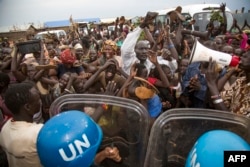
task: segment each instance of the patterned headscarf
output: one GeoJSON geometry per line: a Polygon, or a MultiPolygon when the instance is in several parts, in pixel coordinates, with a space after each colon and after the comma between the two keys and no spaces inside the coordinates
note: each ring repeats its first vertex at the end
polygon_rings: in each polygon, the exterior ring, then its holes
{"type": "Polygon", "coordinates": [[[111,40],[108,40],[104,41],[104,42],[102,50],[103,51],[105,46],[107,45],[111,46],[114,51],[117,51],[117,47],[116,42],[115,42],[111,40]]]}
{"type": "Polygon", "coordinates": [[[60,58],[63,64],[73,64],[76,60],[76,59],[75,55],[72,54],[70,49],[67,49],[65,50],[61,53],[60,58]]]}

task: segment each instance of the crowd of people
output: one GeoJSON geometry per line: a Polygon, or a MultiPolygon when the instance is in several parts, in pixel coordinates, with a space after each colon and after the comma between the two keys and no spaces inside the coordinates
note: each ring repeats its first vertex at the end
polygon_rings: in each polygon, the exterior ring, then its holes
{"type": "MultiPolygon", "coordinates": [[[[148,12],[141,23],[136,27],[125,26],[125,20],[118,18],[115,22],[115,31],[110,32],[95,28],[86,35],[73,33],[69,33],[68,36],[46,42],[46,40],[40,40],[40,46],[41,50],[37,52],[22,54],[15,42],[11,44],[7,41],[2,41],[1,46],[7,53],[1,53],[0,76],[0,89],[1,93],[0,100],[0,123],[1,127],[0,142],[2,150],[0,160],[3,167],[8,165],[1,162],[6,162],[11,166],[37,166],[41,165],[36,153],[35,141],[41,127],[50,119],[49,108],[56,98],[69,94],[106,94],[109,86],[113,86],[111,95],[131,99],[140,103],[146,108],[151,119],[151,125],[164,112],[173,108],[202,108],[222,110],[250,117],[250,43],[249,36],[244,29],[239,28],[236,21],[231,29],[227,32],[226,19],[218,28],[209,23],[206,36],[202,33],[188,29],[182,25],[183,20],[175,10],[171,23],[161,26],[152,26],[158,13],[148,12]],[[224,66],[217,63],[211,57],[209,61],[190,62],[191,51],[196,40],[208,48],[232,55],[236,55],[241,59],[237,67],[224,66]],[[237,30],[232,31],[233,27],[237,30]]],[[[94,162],[98,166],[104,158],[109,158],[119,162],[119,149],[108,147],[97,155],[94,162]]],[[[220,10],[225,13],[225,4],[221,4],[220,10]]],[[[99,116],[91,116],[98,122],[99,116]]],[[[31,36],[27,36],[27,40],[32,40],[31,36]]]]}

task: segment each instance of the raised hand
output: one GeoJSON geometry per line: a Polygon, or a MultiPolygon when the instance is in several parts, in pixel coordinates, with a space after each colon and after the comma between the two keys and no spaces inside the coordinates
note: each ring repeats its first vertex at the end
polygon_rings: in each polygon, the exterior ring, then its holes
{"type": "Polygon", "coordinates": [[[156,55],[157,52],[150,50],[148,52],[148,57],[150,61],[154,64],[158,63],[157,58],[157,53],[156,55]]]}
{"type": "Polygon", "coordinates": [[[116,147],[111,147],[113,148],[109,147],[106,147],[105,150],[106,157],[113,160],[117,162],[120,162],[121,160],[121,159],[118,148],[116,147]]]}
{"type": "Polygon", "coordinates": [[[137,73],[137,68],[135,67],[136,63],[134,63],[131,67],[130,71],[130,75],[131,77],[135,77],[137,73]]]}
{"type": "Polygon", "coordinates": [[[217,84],[218,77],[219,75],[217,71],[216,73],[216,62],[211,59],[213,58],[210,58],[209,61],[209,65],[206,71],[205,75],[207,82],[208,85],[211,85],[216,86],[217,84]]]}
{"type": "Polygon", "coordinates": [[[170,33],[170,26],[168,25],[166,25],[164,33],[164,37],[167,38],[169,37],[170,33]]]}
{"type": "Polygon", "coordinates": [[[226,3],[222,3],[220,6],[220,10],[223,12],[225,12],[226,3]]]}
{"type": "Polygon", "coordinates": [[[108,95],[114,96],[118,93],[119,89],[117,89],[116,84],[117,83],[113,81],[109,81],[106,87],[105,92],[101,87],[101,91],[102,89],[103,94],[108,95]]]}
{"type": "Polygon", "coordinates": [[[189,87],[192,89],[189,91],[196,91],[200,90],[201,86],[201,84],[198,78],[195,77],[191,79],[189,85],[189,87]]]}
{"type": "Polygon", "coordinates": [[[116,65],[116,60],[114,59],[108,59],[105,63],[101,68],[102,70],[106,69],[109,65],[113,64],[116,65]]]}

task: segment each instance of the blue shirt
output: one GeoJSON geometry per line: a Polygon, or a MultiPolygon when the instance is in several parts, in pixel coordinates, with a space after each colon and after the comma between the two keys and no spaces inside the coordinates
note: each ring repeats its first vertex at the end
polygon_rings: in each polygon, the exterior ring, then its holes
{"type": "Polygon", "coordinates": [[[79,75],[82,71],[84,71],[83,67],[82,66],[67,68],[63,65],[65,64],[58,64],[57,74],[58,78],[61,78],[62,75],[67,72],[76,73],[79,75]]]}
{"type": "Polygon", "coordinates": [[[193,102],[193,106],[192,107],[202,108],[206,106],[205,105],[204,102],[206,98],[207,84],[204,74],[201,74],[200,69],[200,62],[196,62],[191,64],[190,64],[186,70],[185,75],[184,73],[183,79],[181,83],[182,88],[184,95],[191,97],[191,99],[189,99],[193,102]],[[200,82],[201,86],[200,90],[197,91],[189,92],[189,82],[191,78],[195,76],[196,74],[200,82]]]}

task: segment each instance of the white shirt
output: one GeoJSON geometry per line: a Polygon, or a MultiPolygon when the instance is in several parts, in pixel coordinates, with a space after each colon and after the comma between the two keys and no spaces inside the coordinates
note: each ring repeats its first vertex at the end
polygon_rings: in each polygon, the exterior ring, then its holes
{"type": "Polygon", "coordinates": [[[162,56],[157,56],[157,59],[159,64],[163,64],[167,65],[170,69],[173,75],[175,73],[178,67],[178,63],[177,63],[176,59],[172,59],[172,61],[169,61],[162,58],[162,56]]]}
{"type": "Polygon", "coordinates": [[[2,128],[1,132],[0,133],[0,144],[3,149],[6,153],[8,159],[9,167],[42,167],[37,151],[36,145],[37,139],[38,134],[43,125],[44,124],[27,123],[29,122],[21,121],[11,121],[11,119],[9,119],[2,128]]]}
{"type": "MultiPolygon", "coordinates": [[[[121,47],[121,53],[122,63],[122,67],[123,71],[130,75],[130,70],[132,66],[135,62],[139,62],[138,58],[137,60],[136,54],[134,50],[135,46],[140,35],[143,30],[139,27],[138,27],[133,30],[133,31],[128,34],[123,43],[121,47]]],[[[152,68],[154,68],[154,67],[153,63],[149,60],[147,59],[144,64],[146,67],[149,73],[152,68]]]]}

